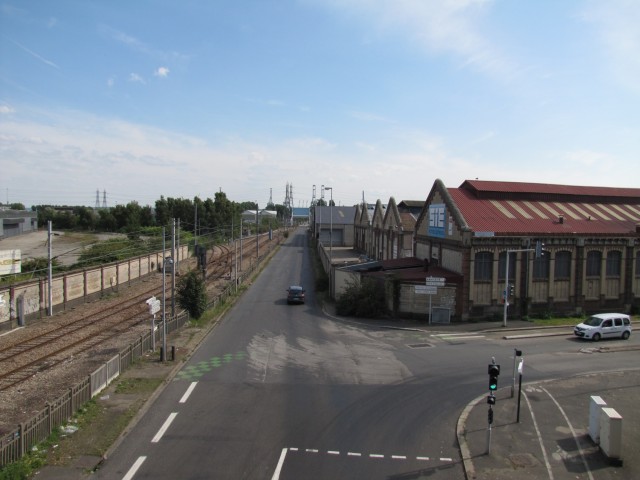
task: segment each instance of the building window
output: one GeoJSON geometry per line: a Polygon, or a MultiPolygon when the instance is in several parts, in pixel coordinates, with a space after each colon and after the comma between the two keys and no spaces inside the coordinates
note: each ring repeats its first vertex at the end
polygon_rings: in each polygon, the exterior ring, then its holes
{"type": "Polygon", "coordinates": [[[621,263],[622,255],[620,251],[611,251],[607,253],[606,266],[606,275],[609,277],[620,277],[621,273],[621,263]]]}
{"type": "Polygon", "coordinates": [[[635,276],[638,277],[640,277],[640,252],[636,252],[635,272],[635,276]]]}
{"type": "Polygon", "coordinates": [[[533,263],[533,279],[544,280],[549,278],[550,266],[550,259],[548,254],[543,254],[538,258],[534,258],[533,263]]]}
{"type": "MultiPolygon", "coordinates": [[[[501,252],[499,256],[498,275],[498,280],[505,280],[506,258],[506,252],[501,252]]],[[[509,257],[509,266],[508,279],[515,279],[516,263],[516,252],[510,252],[509,257]]]]}
{"type": "Polygon", "coordinates": [[[587,256],[586,271],[586,277],[599,277],[601,274],[601,263],[602,253],[599,251],[593,250],[588,252],[587,256]]]}
{"type": "Polygon", "coordinates": [[[478,252],[475,254],[474,269],[474,281],[492,281],[493,261],[493,252],[478,252]]]}
{"type": "Polygon", "coordinates": [[[571,275],[571,252],[567,251],[561,251],[556,253],[555,262],[555,266],[554,275],[556,279],[569,279],[571,275]]]}

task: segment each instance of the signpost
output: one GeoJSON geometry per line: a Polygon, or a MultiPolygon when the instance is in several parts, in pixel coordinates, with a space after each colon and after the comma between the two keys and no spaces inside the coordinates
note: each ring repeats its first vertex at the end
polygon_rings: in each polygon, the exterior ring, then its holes
{"type": "Polygon", "coordinates": [[[434,277],[430,276],[425,278],[425,293],[429,295],[429,326],[432,322],[432,295],[437,294],[437,288],[445,286],[445,277],[434,277]]]}
{"type": "Polygon", "coordinates": [[[149,305],[149,312],[152,316],[151,325],[152,349],[155,353],[155,321],[156,315],[161,309],[161,301],[154,296],[144,302],[149,305]]]}

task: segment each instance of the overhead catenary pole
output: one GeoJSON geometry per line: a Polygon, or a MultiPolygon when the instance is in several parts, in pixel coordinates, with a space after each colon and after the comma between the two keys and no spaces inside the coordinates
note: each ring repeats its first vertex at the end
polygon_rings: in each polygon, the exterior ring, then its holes
{"type": "Polygon", "coordinates": [[[162,228],[163,250],[163,256],[162,279],[162,343],[161,358],[161,362],[165,362],[167,357],[166,348],[167,348],[166,341],[166,282],[165,278],[166,270],[166,262],[165,231],[165,227],[162,228]]]}
{"type": "Polygon", "coordinates": [[[176,258],[175,227],[176,223],[174,217],[172,220],[172,256],[171,254],[172,262],[172,283],[171,290],[172,294],[171,301],[171,318],[175,317],[175,273],[177,265],[176,258]]]}
{"type": "Polygon", "coordinates": [[[52,299],[52,221],[49,220],[48,223],[48,316],[53,316],[52,299]]]}
{"type": "Polygon", "coordinates": [[[259,259],[259,213],[258,204],[256,201],[256,266],[257,266],[259,259]]]}

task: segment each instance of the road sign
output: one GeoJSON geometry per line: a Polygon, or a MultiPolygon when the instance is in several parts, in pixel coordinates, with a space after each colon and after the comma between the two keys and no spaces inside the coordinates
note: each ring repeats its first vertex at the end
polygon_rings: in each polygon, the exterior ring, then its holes
{"type": "Polygon", "coordinates": [[[435,286],[430,286],[430,285],[425,287],[425,293],[431,295],[436,295],[437,293],[437,287],[435,286]]]}
{"type": "Polygon", "coordinates": [[[427,288],[429,288],[425,285],[415,285],[414,288],[414,293],[417,294],[427,294],[427,288]]]}
{"type": "Polygon", "coordinates": [[[425,282],[427,286],[440,287],[444,287],[445,285],[445,278],[443,277],[426,277],[425,282]]]}

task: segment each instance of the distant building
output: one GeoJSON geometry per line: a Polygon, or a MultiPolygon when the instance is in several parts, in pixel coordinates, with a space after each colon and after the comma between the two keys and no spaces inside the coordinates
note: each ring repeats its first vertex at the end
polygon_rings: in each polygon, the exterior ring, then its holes
{"type": "Polygon", "coordinates": [[[37,212],[21,210],[0,209],[0,239],[37,231],[37,212]]]}

